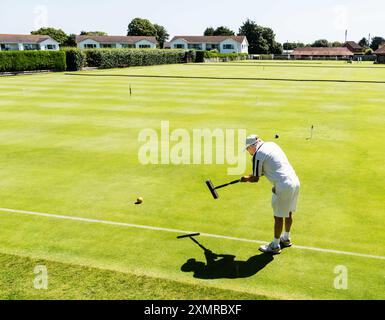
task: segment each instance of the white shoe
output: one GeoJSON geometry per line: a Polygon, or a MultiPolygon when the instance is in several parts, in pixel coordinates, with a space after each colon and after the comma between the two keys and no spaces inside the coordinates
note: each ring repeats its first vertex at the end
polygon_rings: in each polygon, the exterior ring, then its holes
{"type": "Polygon", "coordinates": [[[260,246],[259,250],[264,253],[275,254],[279,254],[281,253],[281,249],[280,245],[275,245],[274,242],[269,243],[271,244],[260,246]]]}
{"type": "Polygon", "coordinates": [[[284,237],[281,237],[280,240],[280,244],[281,248],[288,248],[292,246],[292,243],[290,239],[284,239],[284,237]]]}

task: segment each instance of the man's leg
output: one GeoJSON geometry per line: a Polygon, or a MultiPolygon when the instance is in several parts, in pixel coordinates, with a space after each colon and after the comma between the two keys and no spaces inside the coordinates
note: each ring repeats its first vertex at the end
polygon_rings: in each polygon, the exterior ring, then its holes
{"type": "Polygon", "coordinates": [[[283,218],[278,217],[274,217],[275,221],[274,230],[274,235],[275,239],[280,239],[282,233],[283,227],[283,218]]]}
{"type": "Polygon", "coordinates": [[[280,244],[282,248],[284,248],[291,247],[292,245],[290,238],[290,232],[293,221],[292,213],[291,211],[288,218],[285,218],[285,231],[283,237],[281,237],[280,244]]]}
{"type": "Polygon", "coordinates": [[[284,220],[284,218],[276,217],[275,215],[274,220],[275,218],[274,229],[274,240],[268,245],[264,245],[259,248],[259,250],[265,253],[278,254],[281,252],[280,242],[280,238],[283,230],[284,220]]]}
{"type": "Polygon", "coordinates": [[[293,222],[292,213],[293,212],[290,212],[289,217],[290,218],[285,218],[285,232],[290,233],[291,227],[293,222]]]}

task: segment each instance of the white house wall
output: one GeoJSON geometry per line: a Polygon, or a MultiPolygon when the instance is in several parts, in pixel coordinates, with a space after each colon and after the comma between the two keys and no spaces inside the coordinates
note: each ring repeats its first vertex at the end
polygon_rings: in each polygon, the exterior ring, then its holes
{"type": "MultiPolygon", "coordinates": [[[[91,39],[88,39],[78,43],[78,48],[83,49],[88,45],[95,45],[97,49],[101,48],[101,44],[98,42],[91,39]]],[[[152,48],[156,48],[156,44],[155,44],[152,42],[146,40],[142,40],[135,43],[135,48],[140,48],[141,45],[149,45],[151,49],[152,48]]],[[[115,44],[111,44],[116,46],[116,48],[123,48],[123,45],[120,43],[113,43],[115,44]]]]}
{"type": "Polygon", "coordinates": [[[45,40],[39,44],[40,46],[40,50],[51,50],[58,51],[59,49],[59,43],[53,40],[48,39],[46,40],[45,40]],[[53,45],[56,46],[55,49],[47,49],[48,44],[49,45],[53,45]]]}
{"type": "Polygon", "coordinates": [[[135,43],[135,47],[139,49],[141,45],[149,45],[152,49],[156,48],[156,44],[155,44],[152,42],[146,40],[142,40],[140,41],[139,41],[135,43]]]}
{"type": "Polygon", "coordinates": [[[172,49],[176,49],[177,44],[178,45],[183,45],[184,47],[182,48],[188,50],[188,43],[185,41],[181,39],[178,39],[170,43],[171,50],[172,49]]]}
{"type": "Polygon", "coordinates": [[[249,51],[248,52],[249,44],[248,42],[245,38],[243,42],[241,45],[241,53],[248,53],[249,51]]]}
{"type": "MultiPolygon", "coordinates": [[[[219,51],[222,53],[248,53],[248,43],[245,39],[242,43],[238,43],[238,42],[231,39],[227,39],[219,44],[219,51]],[[227,45],[225,44],[229,44],[234,46],[234,49],[224,49],[223,45],[227,45]]],[[[183,45],[183,49],[188,49],[188,44],[185,40],[181,39],[177,39],[177,40],[171,42],[170,45],[171,49],[176,49],[177,44],[178,45],[183,45]]],[[[202,43],[201,42],[202,50],[206,50],[207,44],[213,44],[211,43],[202,43]]]]}
{"type": "Polygon", "coordinates": [[[85,46],[88,45],[96,45],[96,48],[100,48],[100,43],[95,41],[91,39],[87,39],[83,41],[78,43],[78,48],[83,49],[85,49],[85,46]]]}
{"type": "Polygon", "coordinates": [[[241,52],[241,44],[231,39],[228,39],[220,43],[220,52],[223,53],[232,53],[241,52]],[[232,45],[233,47],[233,49],[224,49],[225,44],[226,45],[232,45]]]}

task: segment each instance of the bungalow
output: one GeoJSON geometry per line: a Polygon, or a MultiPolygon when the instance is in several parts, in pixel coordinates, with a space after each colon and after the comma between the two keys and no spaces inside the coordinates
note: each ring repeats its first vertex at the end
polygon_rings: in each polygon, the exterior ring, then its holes
{"type": "Polygon", "coordinates": [[[353,41],[349,41],[344,44],[343,43],[343,47],[347,48],[355,55],[363,55],[364,53],[364,48],[360,46],[360,45],[353,41]]]}
{"type": "Polygon", "coordinates": [[[325,47],[306,47],[304,48],[296,48],[292,54],[292,56],[296,59],[349,59],[353,58],[354,54],[348,48],[344,47],[337,47],[333,48],[325,47]]]}
{"type": "Polygon", "coordinates": [[[377,57],[377,63],[385,64],[385,44],[383,44],[379,49],[374,52],[374,53],[377,57]]]}
{"type": "Polygon", "coordinates": [[[217,50],[221,53],[248,53],[249,44],[246,36],[175,36],[169,44],[171,49],[191,49],[208,51],[213,50],[217,50]]]}
{"type": "Polygon", "coordinates": [[[0,51],[12,51],[35,50],[59,50],[59,43],[50,37],[46,35],[24,35],[4,34],[0,34],[0,51]]]}
{"type": "Polygon", "coordinates": [[[84,49],[105,48],[135,48],[139,49],[146,48],[156,48],[157,44],[155,37],[145,36],[92,36],[85,35],[81,36],[76,36],[76,41],[78,48],[84,49]]]}

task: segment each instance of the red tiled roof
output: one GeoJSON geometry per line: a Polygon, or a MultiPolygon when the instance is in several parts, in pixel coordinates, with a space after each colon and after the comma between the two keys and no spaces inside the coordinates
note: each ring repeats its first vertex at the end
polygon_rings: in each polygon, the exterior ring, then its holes
{"type": "Polygon", "coordinates": [[[353,56],[354,54],[348,49],[344,47],[328,48],[306,47],[304,48],[299,48],[295,49],[292,55],[299,56],[353,56]]]}
{"type": "Polygon", "coordinates": [[[179,39],[185,40],[188,43],[192,44],[209,43],[214,44],[218,44],[228,39],[231,39],[239,43],[242,43],[246,37],[244,36],[176,36],[170,41],[172,42],[179,39]]]}
{"type": "Polygon", "coordinates": [[[110,44],[115,43],[130,44],[134,44],[142,40],[146,40],[155,44],[157,44],[156,38],[155,37],[145,36],[93,36],[84,35],[80,36],[76,36],[76,42],[79,43],[85,40],[90,39],[100,43],[106,43],[110,44]]]}
{"type": "Polygon", "coordinates": [[[385,43],[384,45],[374,52],[374,54],[381,55],[385,55],[385,43]]]}
{"type": "Polygon", "coordinates": [[[55,41],[50,37],[46,35],[28,35],[8,34],[0,34],[0,43],[21,43],[36,44],[44,41],[48,39],[55,41]]]}
{"type": "Polygon", "coordinates": [[[363,49],[360,45],[353,41],[348,41],[342,46],[346,47],[344,46],[349,46],[353,49],[357,50],[361,50],[363,49]]]}

